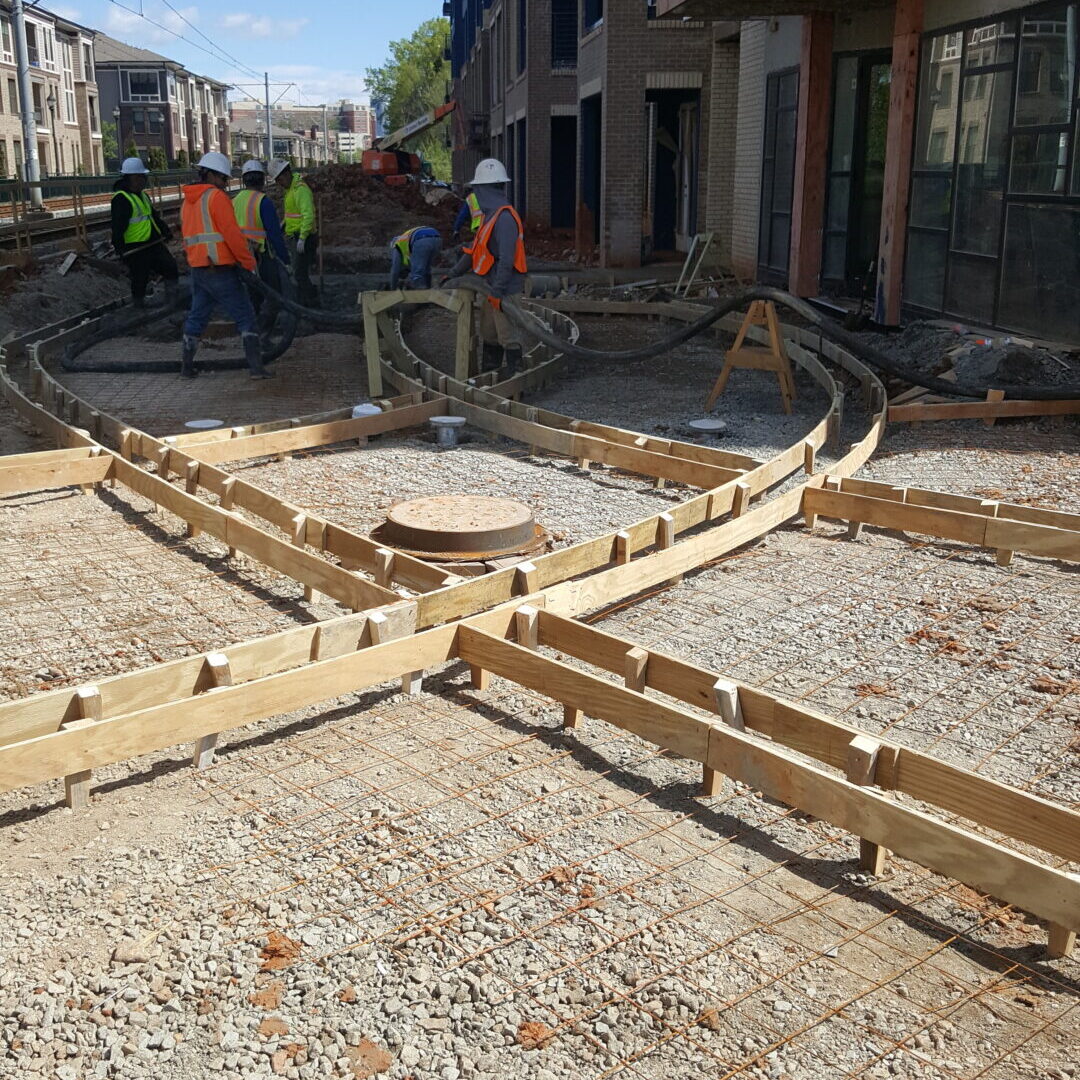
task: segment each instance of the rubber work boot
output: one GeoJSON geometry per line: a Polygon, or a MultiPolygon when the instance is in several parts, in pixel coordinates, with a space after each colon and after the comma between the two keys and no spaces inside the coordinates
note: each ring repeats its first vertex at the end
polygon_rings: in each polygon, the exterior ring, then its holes
{"type": "Polygon", "coordinates": [[[246,333],[242,335],[245,357],[248,365],[251,378],[260,380],[272,377],[270,372],[263,366],[260,341],[258,333],[246,333]]]}
{"type": "Polygon", "coordinates": [[[514,376],[522,366],[523,354],[521,345],[508,345],[503,352],[503,359],[506,370],[506,374],[508,378],[514,376]]]}
{"type": "Polygon", "coordinates": [[[198,374],[194,359],[199,343],[199,338],[186,335],[183,338],[181,368],[181,376],[185,378],[193,378],[198,374]]]}

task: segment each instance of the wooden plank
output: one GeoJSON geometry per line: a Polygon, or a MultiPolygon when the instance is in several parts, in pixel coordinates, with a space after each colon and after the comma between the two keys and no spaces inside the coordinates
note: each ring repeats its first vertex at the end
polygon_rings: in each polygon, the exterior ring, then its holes
{"type": "Polygon", "coordinates": [[[1080,561],[1080,533],[1037,524],[1012,521],[998,517],[987,519],[984,544],[989,547],[1014,551],[1021,551],[1028,554],[1070,561],[1080,561]]]}
{"type": "MultiPolygon", "coordinates": [[[[853,737],[848,746],[846,766],[846,777],[852,783],[860,786],[873,787],[881,745],[879,741],[863,735],[853,737]]],[[[880,845],[864,839],[860,839],[860,868],[876,876],[880,876],[884,871],[887,855],[887,850],[880,845]]]]}
{"type": "Polygon", "coordinates": [[[1072,415],[1080,413],[1080,399],[1038,401],[1006,400],[995,402],[953,402],[929,405],[915,404],[888,408],[888,422],[901,422],[966,419],[1006,418],[1036,416],[1072,415]]]}
{"type": "Polygon", "coordinates": [[[459,653],[469,663],[484,664],[499,675],[642,737],[655,744],[696,760],[704,760],[708,738],[708,723],[636,692],[610,684],[560,662],[542,656],[529,649],[464,624],[459,628],[459,653]]]}
{"type": "Polygon", "coordinates": [[[6,458],[0,458],[0,497],[42,490],[49,490],[100,483],[112,475],[112,458],[106,454],[102,456],[35,464],[9,465],[6,458]]]}
{"type": "MultiPolygon", "coordinates": [[[[206,656],[207,677],[210,683],[207,691],[234,685],[230,664],[227,656],[221,653],[211,653],[206,656]]],[[[212,764],[218,740],[218,733],[203,735],[197,742],[193,756],[193,765],[200,770],[208,769],[212,764]]]]}

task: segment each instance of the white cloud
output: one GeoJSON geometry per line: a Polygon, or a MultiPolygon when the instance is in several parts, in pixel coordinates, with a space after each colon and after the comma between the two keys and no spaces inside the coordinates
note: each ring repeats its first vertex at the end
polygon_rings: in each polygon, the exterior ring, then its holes
{"type": "Polygon", "coordinates": [[[147,12],[149,19],[154,19],[153,24],[136,13],[111,4],[106,14],[105,29],[107,33],[127,43],[139,46],[158,45],[176,42],[178,36],[194,36],[188,23],[197,24],[200,10],[195,6],[179,9],[177,14],[168,8],[154,9],[147,12]]]}
{"type": "Polygon", "coordinates": [[[292,39],[310,22],[309,18],[284,19],[244,12],[235,12],[227,15],[218,22],[224,30],[240,31],[249,36],[257,38],[269,38],[292,39]]]}

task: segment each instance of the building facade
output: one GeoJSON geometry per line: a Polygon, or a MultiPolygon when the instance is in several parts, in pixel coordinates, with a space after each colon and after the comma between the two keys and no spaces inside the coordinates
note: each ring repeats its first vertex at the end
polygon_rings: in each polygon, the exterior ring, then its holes
{"type": "MultiPolygon", "coordinates": [[[[103,169],[100,103],[93,54],[95,32],[40,8],[27,8],[25,17],[38,157],[42,176],[96,173],[103,169]]],[[[10,6],[0,0],[0,177],[12,178],[24,176],[24,135],[21,122],[21,108],[10,6]]]]}
{"type": "Polygon", "coordinates": [[[807,14],[785,15],[795,4],[749,4],[736,0],[657,0],[663,15],[721,18],[777,9],[777,16],[745,20],[741,32],[731,262],[737,273],[784,284],[802,296],[831,292],[872,297],[879,322],[897,323],[903,314],[936,316],[1069,341],[1080,340],[1080,207],[1080,4],[1050,0],[908,0],[863,6],[820,0],[799,5],[807,14]]]}
{"type": "Polygon", "coordinates": [[[731,154],[723,139],[733,139],[738,65],[738,23],[701,20],[661,21],[649,0],[614,3],[601,0],[452,0],[444,6],[452,21],[451,48],[454,94],[461,106],[456,118],[454,177],[465,183],[477,161],[488,154],[504,159],[512,176],[514,202],[529,220],[546,227],[574,229],[579,248],[596,247],[605,266],[638,266],[658,253],[686,251],[695,233],[714,230],[723,256],[731,236],[731,154]]]}
{"type": "Polygon", "coordinates": [[[190,72],[178,63],[151,51],[127,45],[99,33],[95,39],[94,54],[100,90],[102,113],[106,121],[115,123],[120,156],[133,146],[144,159],[162,154],[170,166],[192,162],[211,150],[230,154],[230,136],[224,84],[190,72]]]}
{"type": "MultiPolygon", "coordinates": [[[[333,158],[335,152],[332,138],[329,157],[323,143],[321,131],[315,134],[292,131],[275,124],[272,129],[273,141],[273,157],[282,160],[290,160],[299,167],[308,167],[322,163],[333,158]]],[[[233,162],[238,166],[251,159],[266,161],[265,122],[261,119],[243,118],[232,122],[230,129],[231,135],[231,154],[233,162]]]]}

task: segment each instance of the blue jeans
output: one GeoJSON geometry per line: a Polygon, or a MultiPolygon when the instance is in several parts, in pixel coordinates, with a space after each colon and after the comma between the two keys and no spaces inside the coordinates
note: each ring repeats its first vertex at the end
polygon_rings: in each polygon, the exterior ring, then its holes
{"type": "Polygon", "coordinates": [[[240,334],[256,333],[256,317],[247,291],[240,278],[236,266],[220,267],[193,267],[191,271],[192,293],[191,307],[183,329],[185,336],[199,337],[206,328],[216,307],[221,307],[235,323],[240,334]]]}
{"type": "MultiPolygon", "coordinates": [[[[432,281],[432,265],[442,248],[442,239],[438,236],[429,236],[417,239],[413,242],[410,253],[410,264],[408,268],[408,287],[412,289],[430,289],[432,281]]],[[[405,271],[400,251],[395,244],[390,247],[391,265],[389,285],[390,290],[399,288],[401,278],[405,271]]]]}

